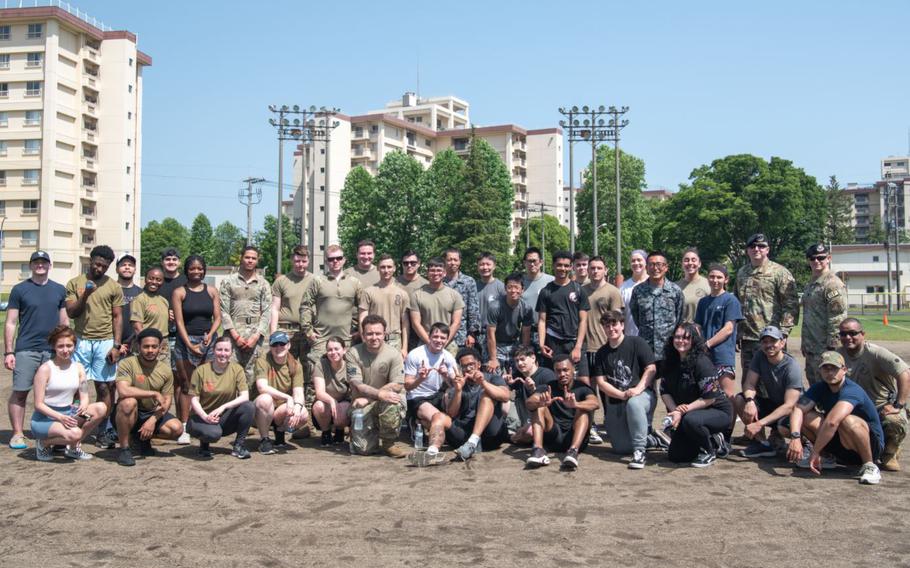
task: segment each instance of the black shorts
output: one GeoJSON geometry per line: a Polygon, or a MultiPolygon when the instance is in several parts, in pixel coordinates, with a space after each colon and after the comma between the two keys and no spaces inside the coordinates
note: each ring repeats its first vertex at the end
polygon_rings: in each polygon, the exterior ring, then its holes
{"type": "MultiPolygon", "coordinates": [[[[146,411],[139,409],[138,412],[138,418],[131,431],[131,433],[138,433],[139,430],[146,421],[156,413],[153,411],[146,411]]],[[[153,435],[157,436],[162,426],[168,421],[177,418],[168,412],[165,412],[156,422],[153,435]]]]}
{"type": "MultiPolygon", "coordinates": [[[[559,424],[554,422],[553,428],[551,430],[544,432],[544,447],[549,451],[560,452],[564,452],[571,447],[574,432],[574,428],[565,429],[561,428],[559,424]]],[[[588,436],[587,431],[582,438],[582,442],[578,452],[584,451],[588,444],[588,436]]]]}
{"type": "Polygon", "coordinates": [[[418,408],[424,403],[429,403],[434,407],[441,411],[443,410],[443,393],[440,391],[428,397],[421,397],[407,400],[407,420],[416,419],[418,408]]]}
{"type": "MultiPolygon", "coordinates": [[[[856,451],[848,449],[842,444],[838,432],[835,432],[833,437],[823,449],[823,453],[828,453],[834,456],[840,464],[847,465],[861,465],[864,463],[860,456],[856,451]]],[[[880,459],[881,447],[874,435],[870,432],[869,439],[873,457],[873,462],[877,462],[880,459]]]]}
{"type": "MultiPolygon", "coordinates": [[[[545,340],[545,345],[552,350],[553,358],[550,358],[543,356],[537,360],[542,361],[542,366],[552,370],[553,368],[553,360],[557,355],[566,354],[570,355],[575,346],[575,339],[567,340],[558,339],[548,335],[545,340]]],[[[582,344],[580,361],[575,366],[576,376],[590,376],[589,365],[586,349],[586,344],[582,344]]]]}
{"type": "MultiPolygon", "coordinates": [[[[481,434],[481,445],[483,450],[489,450],[498,448],[508,437],[508,431],[503,417],[494,414],[491,419],[490,422],[481,434]]],[[[468,439],[472,433],[475,424],[475,420],[465,421],[456,419],[452,421],[452,426],[445,431],[446,443],[450,446],[456,448],[464,444],[468,439]]]]}

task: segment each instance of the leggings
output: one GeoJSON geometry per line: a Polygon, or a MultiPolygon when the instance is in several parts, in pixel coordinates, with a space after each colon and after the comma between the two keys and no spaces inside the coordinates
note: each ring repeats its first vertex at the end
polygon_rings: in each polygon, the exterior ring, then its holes
{"type": "Polygon", "coordinates": [[[690,462],[697,457],[699,450],[714,450],[711,440],[712,434],[725,432],[728,428],[732,418],[730,412],[717,408],[709,407],[692,411],[684,414],[680,423],[672,438],[668,453],[669,460],[676,463],[690,462]]]}
{"type": "Polygon", "coordinates": [[[216,442],[224,435],[236,433],[235,443],[243,443],[254,420],[255,408],[253,402],[247,401],[236,407],[230,408],[222,414],[217,424],[212,424],[204,421],[194,413],[187,422],[187,430],[192,436],[206,443],[216,442]]]}

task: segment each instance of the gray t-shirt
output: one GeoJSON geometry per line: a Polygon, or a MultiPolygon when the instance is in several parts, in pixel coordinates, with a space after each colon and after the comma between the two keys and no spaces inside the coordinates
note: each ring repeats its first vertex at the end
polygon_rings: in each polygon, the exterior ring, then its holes
{"type": "MultiPolygon", "coordinates": [[[[530,280],[525,274],[523,277],[523,284],[525,289],[522,295],[523,300],[534,310],[537,304],[538,296],[541,290],[548,284],[554,280],[554,276],[541,272],[536,280],[530,280]]],[[[538,317],[537,311],[533,311],[534,317],[534,324],[536,325],[538,317]]]]}
{"type": "Polygon", "coordinates": [[[435,370],[446,365],[450,377],[454,375],[456,362],[453,355],[444,349],[438,353],[432,353],[427,345],[422,345],[410,351],[404,363],[404,375],[409,376],[416,376],[420,368],[424,365],[432,369],[425,380],[413,390],[407,392],[406,396],[408,400],[432,396],[441,390],[443,385],[442,376],[435,370]]]}
{"type": "Polygon", "coordinates": [[[485,284],[479,279],[476,281],[477,285],[477,293],[479,305],[481,328],[481,333],[486,333],[486,328],[487,316],[490,305],[498,300],[505,294],[505,290],[503,282],[495,278],[489,283],[485,284]]]}
{"type": "Polygon", "coordinates": [[[749,370],[756,372],[759,376],[757,387],[757,397],[769,399],[775,405],[779,406],[784,403],[785,390],[790,389],[796,389],[803,393],[803,375],[798,363],[791,355],[785,353],[782,361],[775,365],[771,364],[763,352],[757,352],[750,363],[749,370]]]}
{"type": "Polygon", "coordinates": [[[523,328],[534,324],[534,311],[523,298],[519,298],[518,303],[513,307],[509,305],[505,297],[501,297],[498,301],[494,302],[490,305],[485,324],[496,327],[495,337],[497,346],[517,344],[521,338],[521,332],[523,328]]]}

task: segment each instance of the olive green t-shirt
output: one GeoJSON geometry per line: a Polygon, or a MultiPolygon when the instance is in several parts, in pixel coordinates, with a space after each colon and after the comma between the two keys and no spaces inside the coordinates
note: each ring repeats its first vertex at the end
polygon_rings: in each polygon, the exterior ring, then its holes
{"type": "MultiPolygon", "coordinates": [[[[121,360],[118,365],[116,381],[128,383],[132,387],[143,390],[158,392],[164,395],[173,395],[174,389],[174,379],[170,364],[156,360],[150,363],[141,360],[141,355],[134,355],[121,360]]],[[[144,411],[149,412],[156,410],[156,402],[154,398],[137,398],[139,408],[144,411]]]]}
{"type": "Polygon", "coordinates": [[[675,283],[683,290],[684,301],[683,316],[682,322],[693,322],[696,314],[698,302],[704,297],[710,295],[710,289],[706,277],[697,275],[690,283],[684,278],[675,283]]]}
{"type": "Polygon", "coordinates": [[[377,284],[380,278],[378,269],[375,265],[371,265],[366,271],[361,270],[356,264],[344,270],[344,273],[359,280],[363,288],[366,288],[377,284]]]}
{"type": "MultiPolygon", "coordinates": [[[[293,395],[293,388],[303,388],[304,384],[303,371],[303,365],[298,361],[291,362],[289,354],[284,364],[279,365],[273,359],[270,351],[266,351],[263,355],[257,358],[254,373],[255,381],[266,379],[269,386],[287,395],[293,395]],[[291,366],[295,368],[291,373],[291,366]]],[[[284,399],[280,399],[279,405],[285,403],[284,399]]]]}
{"type": "Polygon", "coordinates": [[[372,286],[365,289],[361,295],[359,309],[371,315],[375,314],[383,317],[387,323],[386,331],[389,337],[400,337],[402,331],[401,320],[410,308],[410,301],[408,291],[393,282],[384,287],[372,286]]]}
{"type": "Polygon", "coordinates": [[[348,382],[359,381],[366,385],[378,389],[390,383],[404,383],[403,363],[401,352],[385,343],[377,354],[370,353],[365,344],[359,344],[349,349],[345,356],[348,382]]]}
{"type": "Polygon", "coordinates": [[[331,363],[326,356],[322,355],[314,364],[311,360],[312,370],[312,376],[322,378],[325,383],[325,392],[338,401],[345,400],[350,398],[350,387],[348,382],[346,365],[343,360],[340,368],[337,372],[331,367],[331,363]]]}
{"type": "Polygon", "coordinates": [[[908,364],[897,355],[885,348],[869,342],[865,342],[860,352],[854,356],[849,355],[846,349],[842,347],[837,350],[844,358],[847,369],[847,376],[863,388],[878,408],[896,400],[898,389],[897,377],[908,369],[908,364]]]}
{"type": "Polygon", "coordinates": [[[309,286],[313,284],[314,280],[313,274],[307,273],[302,277],[293,272],[279,276],[272,285],[272,296],[281,299],[278,323],[279,329],[284,324],[300,324],[300,308],[303,297],[309,286]]]}
{"type": "Polygon", "coordinates": [[[413,281],[408,281],[406,280],[403,275],[396,276],[396,282],[401,286],[408,291],[409,294],[428,284],[428,280],[421,275],[417,274],[413,281]]]}
{"type": "Polygon", "coordinates": [[[447,286],[443,286],[439,289],[434,289],[430,285],[426,285],[412,293],[410,298],[411,308],[419,310],[421,317],[421,326],[428,331],[433,324],[439,322],[451,325],[453,313],[459,309],[464,309],[465,305],[460,293],[447,286]]]}
{"type": "Polygon", "coordinates": [[[151,328],[159,330],[165,338],[168,336],[168,312],[170,308],[169,301],[159,294],[150,295],[144,291],[132,301],[130,320],[132,322],[141,322],[143,330],[151,328]]]}
{"type": "Polygon", "coordinates": [[[615,310],[623,311],[623,304],[621,294],[618,288],[608,282],[598,289],[593,289],[590,283],[582,287],[588,297],[591,309],[587,315],[586,336],[587,352],[597,352],[607,341],[606,332],[600,320],[607,312],[615,310]]]}
{"type": "MultiPolygon", "coordinates": [[[[94,284],[98,287],[88,298],[82,314],[74,320],[74,327],[76,335],[81,339],[94,340],[104,340],[113,338],[113,324],[112,307],[123,307],[124,299],[122,289],[116,281],[107,276],[103,276],[100,281],[94,284]]],[[[66,301],[76,301],[84,292],[88,279],[85,274],[81,274],[68,281],[66,288],[66,301]]]]}
{"type": "Polygon", "coordinates": [[[190,396],[195,396],[199,398],[200,404],[205,412],[211,412],[220,406],[237,398],[240,393],[248,390],[247,382],[244,368],[236,363],[229,363],[224,372],[220,374],[216,373],[211,362],[200,366],[194,371],[190,383],[190,396]]]}

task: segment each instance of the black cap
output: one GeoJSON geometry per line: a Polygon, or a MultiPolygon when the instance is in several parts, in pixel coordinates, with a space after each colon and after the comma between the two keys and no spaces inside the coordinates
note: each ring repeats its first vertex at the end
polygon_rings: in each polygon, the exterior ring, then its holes
{"type": "Polygon", "coordinates": [[[747,246],[751,246],[755,244],[760,244],[769,245],[766,235],[763,233],[757,233],[750,236],[746,243],[747,246]]]}
{"type": "Polygon", "coordinates": [[[806,251],[806,258],[811,257],[822,254],[827,255],[831,253],[827,246],[823,243],[817,243],[810,246],[806,251]]]}
{"type": "Polygon", "coordinates": [[[42,250],[39,250],[32,253],[30,257],[30,262],[33,262],[37,260],[44,260],[48,262],[52,262],[48,253],[42,250]]]}
{"type": "Polygon", "coordinates": [[[135,266],[137,263],[136,258],[133,256],[129,254],[125,254],[119,258],[116,264],[118,268],[122,263],[126,261],[131,261],[135,266]]]}

